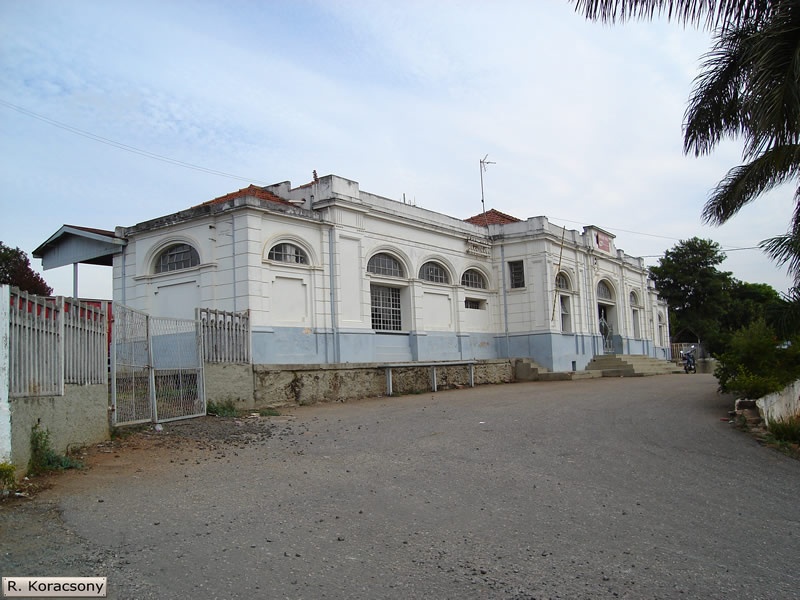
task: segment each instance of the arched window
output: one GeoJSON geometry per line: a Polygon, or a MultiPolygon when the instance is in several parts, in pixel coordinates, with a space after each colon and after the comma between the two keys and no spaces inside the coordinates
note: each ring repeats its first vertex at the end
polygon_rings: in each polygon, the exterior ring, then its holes
{"type": "Polygon", "coordinates": [[[609,285],[605,280],[601,280],[597,285],[597,295],[598,299],[604,300],[613,301],[614,297],[611,289],[609,285]]]}
{"type": "Polygon", "coordinates": [[[309,263],[307,255],[299,246],[289,243],[279,243],[272,247],[268,254],[268,259],[271,260],[283,262],[308,265],[309,263]]]}
{"type": "Polygon", "coordinates": [[[367,267],[367,271],[370,273],[395,277],[403,277],[404,275],[401,263],[391,255],[384,253],[378,253],[369,259],[367,267]]]}
{"type": "Polygon", "coordinates": [[[427,262],[420,268],[419,278],[428,281],[436,283],[449,283],[449,276],[444,267],[435,262],[427,262]]]}
{"type": "Polygon", "coordinates": [[[555,283],[557,290],[562,293],[557,294],[558,304],[560,308],[561,326],[562,333],[572,333],[572,321],[571,317],[572,309],[571,305],[572,301],[570,292],[571,288],[569,277],[563,272],[559,272],[555,278],[555,283]]]}
{"type": "Polygon", "coordinates": [[[155,268],[155,273],[164,273],[193,267],[200,264],[199,254],[193,247],[187,244],[175,244],[167,248],[160,253],[156,261],[155,268]]]}
{"type": "Polygon", "coordinates": [[[630,294],[630,305],[633,306],[639,306],[639,301],[637,293],[635,291],[631,291],[630,294]]]}
{"type": "MultiPolygon", "coordinates": [[[[401,331],[403,326],[402,307],[402,296],[408,294],[408,290],[372,282],[370,286],[371,304],[371,321],[373,329],[379,331],[401,331]]],[[[367,271],[372,274],[399,278],[405,276],[401,263],[392,255],[385,253],[378,253],[370,258],[367,265],[367,271]]]]}
{"type": "Polygon", "coordinates": [[[485,278],[482,273],[475,269],[469,269],[462,274],[461,281],[461,285],[465,287],[480,289],[487,289],[487,283],[485,278]]]}

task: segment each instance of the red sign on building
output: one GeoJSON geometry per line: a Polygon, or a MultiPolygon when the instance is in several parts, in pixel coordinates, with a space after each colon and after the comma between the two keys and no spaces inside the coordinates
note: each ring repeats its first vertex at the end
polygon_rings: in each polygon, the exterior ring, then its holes
{"type": "Polygon", "coordinates": [[[610,252],[610,238],[606,234],[597,232],[596,235],[596,243],[598,248],[603,251],[610,252]]]}

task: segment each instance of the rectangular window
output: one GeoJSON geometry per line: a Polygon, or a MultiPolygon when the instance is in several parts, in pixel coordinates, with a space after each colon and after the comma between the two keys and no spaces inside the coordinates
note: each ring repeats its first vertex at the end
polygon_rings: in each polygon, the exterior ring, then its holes
{"type": "Polygon", "coordinates": [[[513,288],[521,288],[525,287],[524,265],[523,261],[509,261],[510,287],[513,288]]]}
{"type": "Polygon", "coordinates": [[[633,331],[633,337],[636,339],[641,339],[641,337],[639,311],[638,309],[632,309],[633,331]]]}
{"type": "Polygon", "coordinates": [[[571,333],[570,299],[570,296],[560,296],[561,327],[562,333],[571,333]]]}
{"type": "Polygon", "coordinates": [[[475,299],[465,298],[465,308],[468,309],[482,310],[485,309],[485,301],[475,299]]]}
{"type": "Polygon", "coordinates": [[[376,285],[371,285],[371,313],[372,327],[374,330],[389,331],[400,331],[402,327],[400,296],[400,289],[376,285]]]}

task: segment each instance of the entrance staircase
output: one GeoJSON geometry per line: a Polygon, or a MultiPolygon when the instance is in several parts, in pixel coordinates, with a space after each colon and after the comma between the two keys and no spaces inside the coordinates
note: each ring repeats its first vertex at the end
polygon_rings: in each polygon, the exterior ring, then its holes
{"type": "Polygon", "coordinates": [[[678,373],[682,373],[683,369],[671,362],[642,355],[621,355],[608,354],[595,356],[583,371],[569,372],[552,372],[528,359],[516,359],[515,364],[515,381],[550,381],[571,380],[606,377],[635,377],[678,373]]]}
{"type": "Polygon", "coordinates": [[[679,373],[684,371],[674,363],[642,355],[626,355],[607,354],[595,356],[586,367],[586,371],[601,372],[603,377],[624,377],[645,376],[679,373]]]}

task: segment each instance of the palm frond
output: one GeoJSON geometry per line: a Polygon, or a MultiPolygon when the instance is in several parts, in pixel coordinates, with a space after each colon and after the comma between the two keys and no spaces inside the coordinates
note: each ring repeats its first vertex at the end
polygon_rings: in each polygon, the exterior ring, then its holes
{"type": "Polygon", "coordinates": [[[761,194],[776,186],[791,180],[800,178],[800,144],[776,147],[766,151],[750,162],[731,169],[726,176],[714,189],[702,212],[703,221],[717,225],[724,223],[738,212],[741,208],[761,194]]]}
{"type": "Polygon", "coordinates": [[[723,26],[736,26],[749,21],[760,20],[769,14],[776,4],[781,4],[780,0],[775,1],[765,0],[572,0],[576,6],[576,11],[584,15],[587,19],[610,23],[637,20],[651,20],[655,17],[663,16],[683,24],[698,25],[710,30],[723,26]]]}
{"type": "Polygon", "coordinates": [[[779,3],[770,18],[764,22],[752,36],[746,50],[746,78],[744,107],[749,119],[749,134],[746,141],[745,156],[754,156],[771,147],[800,143],[800,3],[795,1],[792,10],[787,2],[779,3]]]}
{"type": "Polygon", "coordinates": [[[759,246],[770,258],[780,266],[786,265],[788,273],[794,278],[796,289],[800,293],[800,187],[795,194],[796,205],[792,225],[786,234],[770,238],[762,241],[759,246]]]}
{"type": "Polygon", "coordinates": [[[700,74],[696,77],[693,90],[685,113],[684,136],[684,152],[699,155],[709,153],[723,137],[739,135],[744,128],[741,92],[749,45],[753,32],[753,27],[745,27],[718,34],[713,47],[703,58],[700,74]]]}

